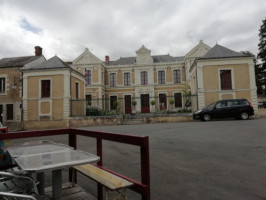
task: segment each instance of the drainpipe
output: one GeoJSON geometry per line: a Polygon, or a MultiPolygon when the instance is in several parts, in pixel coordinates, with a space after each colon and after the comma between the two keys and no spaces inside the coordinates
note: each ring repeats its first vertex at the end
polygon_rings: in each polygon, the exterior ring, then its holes
{"type": "Polygon", "coordinates": [[[72,115],[72,86],[71,88],[72,84],[71,73],[72,70],[70,68],[70,101],[69,99],[70,103],[70,116],[69,117],[73,116],[72,115]]]}
{"type": "Polygon", "coordinates": [[[20,107],[21,110],[21,127],[23,131],[24,129],[24,116],[23,101],[23,72],[21,72],[21,78],[22,76],[21,85],[22,89],[21,94],[21,106],[20,104],[21,108],[20,107]]]}

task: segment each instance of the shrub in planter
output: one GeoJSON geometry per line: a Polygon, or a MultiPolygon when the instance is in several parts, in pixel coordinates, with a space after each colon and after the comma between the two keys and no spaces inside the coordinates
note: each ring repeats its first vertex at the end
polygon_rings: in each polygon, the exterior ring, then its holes
{"type": "Polygon", "coordinates": [[[134,106],[138,105],[137,104],[136,100],[132,100],[131,104],[134,106]]]}

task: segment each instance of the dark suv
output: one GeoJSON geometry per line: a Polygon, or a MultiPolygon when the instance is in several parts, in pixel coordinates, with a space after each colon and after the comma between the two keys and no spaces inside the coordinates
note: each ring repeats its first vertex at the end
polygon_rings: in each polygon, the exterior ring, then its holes
{"type": "Polygon", "coordinates": [[[196,111],[193,115],[193,119],[199,119],[203,121],[208,121],[212,119],[213,118],[233,118],[246,120],[250,116],[254,115],[254,110],[252,104],[246,99],[229,99],[227,100],[221,100],[211,104],[200,110],[196,111]]]}

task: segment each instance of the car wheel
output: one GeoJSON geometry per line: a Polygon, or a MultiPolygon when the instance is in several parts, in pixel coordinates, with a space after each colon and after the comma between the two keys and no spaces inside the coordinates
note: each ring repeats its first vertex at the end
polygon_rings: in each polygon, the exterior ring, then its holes
{"type": "Polygon", "coordinates": [[[249,117],[248,113],[244,112],[242,112],[240,116],[241,119],[243,120],[247,120],[249,117]]]}
{"type": "Polygon", "coordinates": [[[203,120],[206,121],[210,121],[211,120],[211,116],[208,114],[204,114],[203,116],[203,120]]]}

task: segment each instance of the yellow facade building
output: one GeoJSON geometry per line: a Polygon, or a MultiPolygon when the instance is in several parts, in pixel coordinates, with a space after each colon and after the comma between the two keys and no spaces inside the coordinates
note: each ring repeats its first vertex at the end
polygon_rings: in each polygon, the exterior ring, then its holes
{"type": "Polygon", "coordinates": [[[22,69],[23,75],[23,97],[24,119],[24,129],[36,129],[59,128],[69,127],[69,116],[85,116],[85,111],[84,102],[79,100],[84,98],[84,90],[85,86],[84,81],[84,76],[67,65],[60,59],[56,56],[55,56],[40,64],[22,69]]]}

